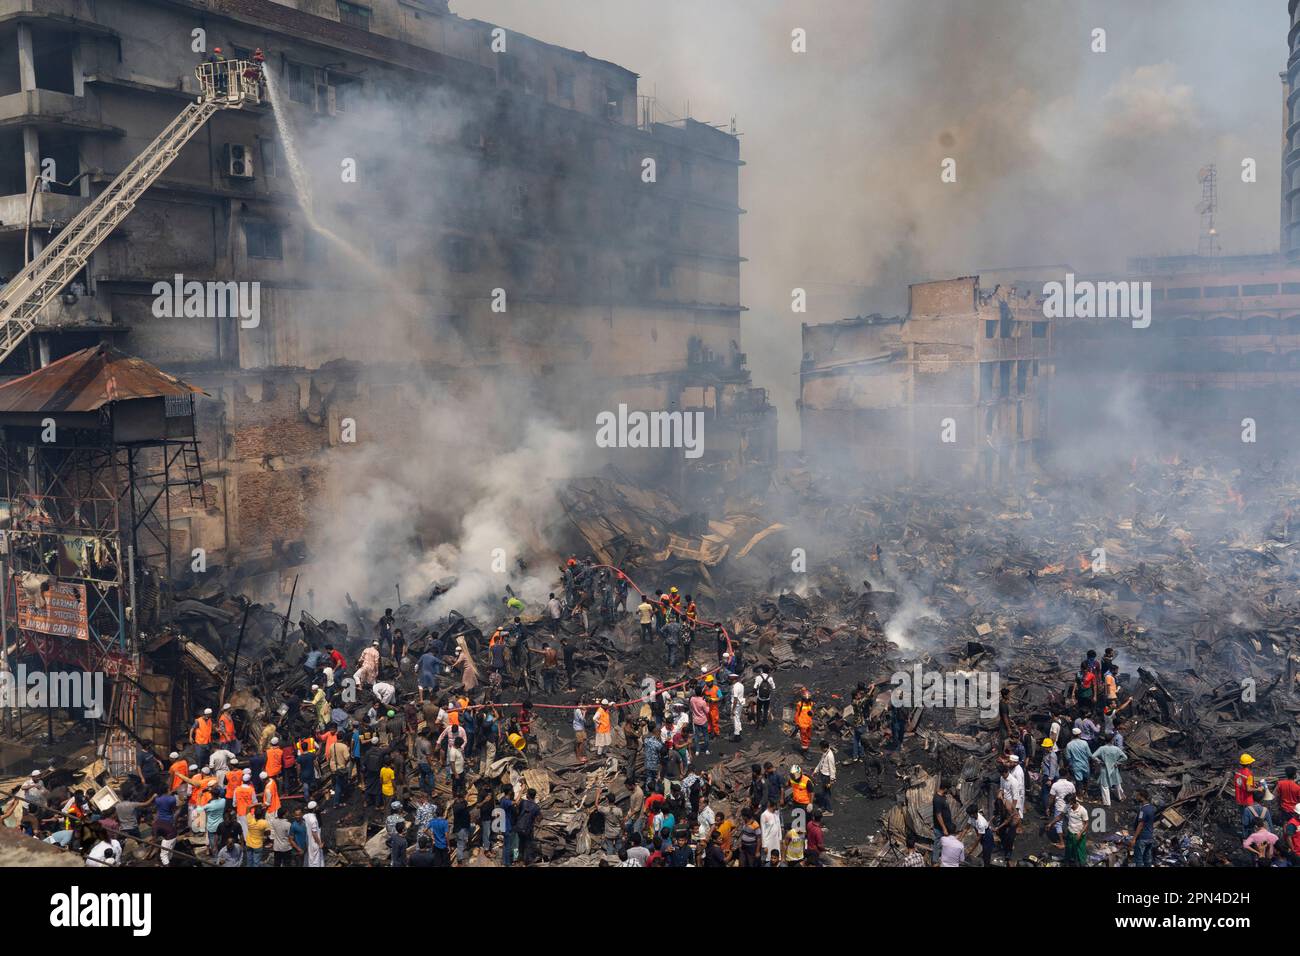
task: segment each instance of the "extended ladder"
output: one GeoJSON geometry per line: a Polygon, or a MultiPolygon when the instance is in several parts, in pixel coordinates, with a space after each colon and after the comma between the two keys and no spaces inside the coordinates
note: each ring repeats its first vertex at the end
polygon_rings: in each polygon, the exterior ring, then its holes
{"type": "Polygon", "coordinates": [[[42,252],[0,291],[0,363],[9,357],[35,326],[38,315],[86,265],[91,254],[130,213],[143,194],[174,161],[183,147],[218,110],[259,103],[260,65],[242,60],[202,64],[196,70],[202,92],[199,101],[189,104],[140,155],[135,158],[98,197],[77,215],[42,252]]]}

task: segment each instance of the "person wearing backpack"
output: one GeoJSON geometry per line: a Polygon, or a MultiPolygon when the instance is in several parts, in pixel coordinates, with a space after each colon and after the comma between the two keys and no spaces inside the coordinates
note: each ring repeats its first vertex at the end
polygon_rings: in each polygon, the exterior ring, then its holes
{"type": "Polygon", "coordinates": [[[761,665],[753,686],[757,703],[757,723],[760,728],[765,727],[768,721],[770,714],[771,701],[775,690],[775,682],[769,673],[766,665],[761,665]]]}

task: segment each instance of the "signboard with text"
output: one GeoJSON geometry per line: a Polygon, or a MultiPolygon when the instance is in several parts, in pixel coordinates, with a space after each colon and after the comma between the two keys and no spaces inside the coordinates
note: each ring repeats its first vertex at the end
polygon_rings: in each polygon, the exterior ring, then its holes
{"type": "Polygon", "coordinates": [[[15,575],[14,588],[18,628],[48,634],[85,640],[89,639],[86,591],[85,585],[62,582],[52,582],[41,592],[40,601],[44,606],[38,606],[37,595],[28,592],[22,585],[21,576],[15,575]]]}

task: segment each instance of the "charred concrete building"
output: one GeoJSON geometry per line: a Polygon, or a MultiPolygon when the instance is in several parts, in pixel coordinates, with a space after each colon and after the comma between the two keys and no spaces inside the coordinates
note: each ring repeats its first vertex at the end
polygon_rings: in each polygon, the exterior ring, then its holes
{"type": "Polygon", "coordinates": [[[652,101],[637,96],[637,75],[623,67],[451,13],[445,0],[0,0],[0,275],[22,267],[31,199],[31,242],[35,249],[96,195],[195,96],[194,64],[215,46],[239,60],[265,50],[265,72],[284,100],[283,117],[333,172],[334,188],[316,193],[317,213],[328,204],[341,242],[316,231],[292,180],[294,157],[267,106],[216,116],[183,151],[0,372],[13,377],[103,341],[203,388],[196,415],[208,507],[176,501],[171,524],[176,555],[202,546],[212,567],[239,564],[274,589],[304,561],[312,510],[334,457],[350,453],[339,422],[356,422],[356,442],[400,441],[417,413],[411,389],[490,376],[520,381],[565,424],[593,433],[596,411],[617,408],[703,410],[710,426],[701,460],[645,456],[645,471],[662,479],[687,482],[686,467],[732,481],[775,455],[774,410],[751,384],[740,345],[739,139],[695,119],[657,123],[652,101]],[[258,282],[261,306],[255,321],[223,314],[159,314],[159,282],[258,282]]]}
{"type": "Polygon", "coordinates": [[[1051,366],[1052,328],[1044,314],[1038,290],[998,284],[986,289],[975,276],[911,285],[906,318],[862,317],[804,327],[799,407],[804,449],[811,459],[894,480],[904,476],[916,479],[974,478],[998,483],[1032,465],[1045,414],[1051,366]]]}

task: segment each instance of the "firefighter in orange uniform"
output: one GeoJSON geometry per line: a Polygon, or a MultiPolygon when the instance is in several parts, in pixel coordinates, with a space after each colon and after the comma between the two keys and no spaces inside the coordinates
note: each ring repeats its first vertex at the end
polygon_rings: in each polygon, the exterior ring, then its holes
{"type": "Polygon", "coordinates": [[[814,704],[807,688],[803,688],[801,697],[795,704],[794,713],[795,724],[798,730],[801,750],[806,754],[810,746],[813,721],[814,704]]]}
{"type": "Polygon", "coordinates": [[[281,806],[276,779],[264,771],[260,775],[263,785],[263,790],[261,801],[266,810],[267,818],[276,818],[281,806]]]}
{"type": "Polygon", "coordinates": [[[211,748],[213,737],[213,721],[211,708],[207,708],[196,718],[191,727],[189,738],[197,749],[196,761],[200,767],[206,765],[211,748]]]}
{"type": "Polygon", "coordinates": [[[232,705],[227,703],[222,706],[221,713],[217,720],[217,738],[220,745],[225,749],[235,754],[239,754],[239,744],[231,711],[232,705]]]}
{"type": "Polygon", "coordinates": [[[282,753],[279,743],[279,737],[272,737],[265,751],[265,770],[270,777],[275,777],[281,772],[282,766],[282,753]]]}

